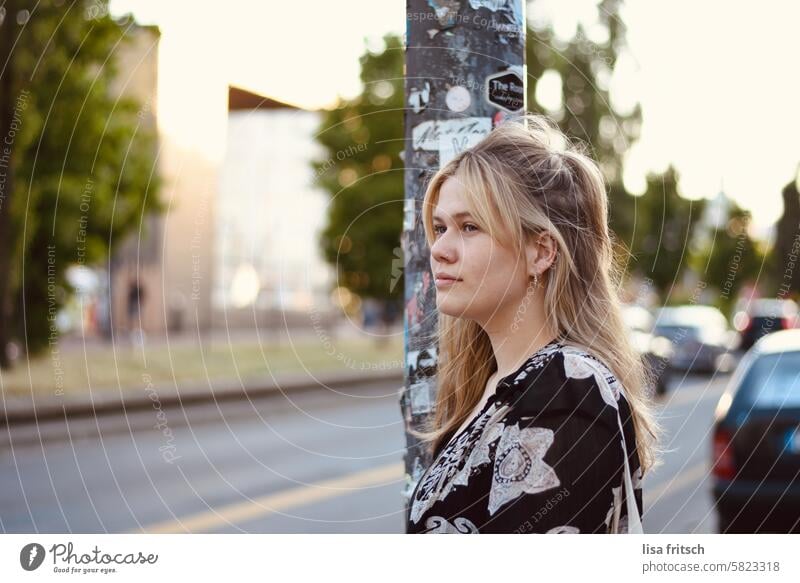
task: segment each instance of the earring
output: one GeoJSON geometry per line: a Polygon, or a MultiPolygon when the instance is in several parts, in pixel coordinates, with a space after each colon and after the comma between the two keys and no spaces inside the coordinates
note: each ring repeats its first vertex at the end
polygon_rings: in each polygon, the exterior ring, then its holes
{"type": "Polygon", "coordinates": [[[537,288],[539,287],[539,278],[537,273],[534,273],[533,277],[534,287],[537,288]]]}

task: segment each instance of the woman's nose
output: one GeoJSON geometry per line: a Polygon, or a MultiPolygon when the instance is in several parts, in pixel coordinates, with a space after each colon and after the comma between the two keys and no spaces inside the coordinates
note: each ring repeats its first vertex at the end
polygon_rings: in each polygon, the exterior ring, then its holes
{"type": "Polygon", "coordinates": [[[446,233],[442,234],[436,239],[431,247],[431,257],[439,262],[449,263],[455,260],[456,256],[455,242],[452,237],[448,237],[446,233]]]}

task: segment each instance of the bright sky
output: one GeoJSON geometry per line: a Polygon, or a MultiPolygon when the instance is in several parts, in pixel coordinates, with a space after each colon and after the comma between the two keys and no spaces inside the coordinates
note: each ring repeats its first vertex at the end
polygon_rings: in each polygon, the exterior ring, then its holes
{"type": "MultiPolygon", "coordinates": [[[[644,119],[641,139],[630,151],[626,165],[626,183],[634,192],[641,189],[646,171],[663,169],[672,161],[682,176],[682,193],[689,198],[713,197],[723,183],[726,193],[752,212],[759,235],[777,219],[782,211],[781,188],[796,175],[800,156],[800,113],[796,97],[800,94],[800,71],[796,41],[800,28],[800,3],[767,0],[757,5],[719,0],[654,2],[646,0],[627,0],[623,17],[628,27],[629,52],[612,82],[613,105],[623,107],[637,101],[642,104],[644,119]]],[[[358,59],[367,44],[378,46],[384,33],[405,31],[405,0],[321,0],[299,4],[235,0],[201,9],[186,0],[111,0],[114,13],[132,11],[139,22],[157,24],[161,28],[159,117],[166,132],[191,133],[205,96],[186,102],[186,79],[201,77],[210,85],[234,83],[270,97],[309,108],[329,107],[339,94],[348,98],[360,92],[358,59]]],[[[533,5],[544,18],[552,18],[558,33],[567,37],[579,19],[591,22],[595,13],[593,0],[537,0],[533,5]]],[[[219,104],[218,92],[212,99],[219,104]]]]}

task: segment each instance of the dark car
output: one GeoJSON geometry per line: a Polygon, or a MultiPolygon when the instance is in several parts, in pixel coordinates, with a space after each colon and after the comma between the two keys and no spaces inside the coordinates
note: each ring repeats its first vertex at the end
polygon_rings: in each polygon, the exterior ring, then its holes
{"type": "Polygon", "coordinates": [[[670,365],[674,369],[689,371],[714,372],[721,368],[726,369],[732,367],[730,353],[737,343],[736,333],[730,329],[724,316],[716,307],[700,305],[687,305],[663,308],[657,312],[654,330],[655,335],[667,338],[675,345],[670,365]]]}
{"type": "Polygon", "coordinates": [[[652,373],[653,387],[654,392],[659,395],[665,395],[668,389],[670,374],[669,362],[674,349],[670,339],[653,334],[653,316],[646,308],[636,305],[623,305],[622,316],[628,330],[630,342],[642,357],[652,373]]]}
{"type": "Polygon", "coordinates": [[[713,430],[712,461],[712,489],[719,520],[719,531],[723,533],[796,532],[800,529],[800,329],[773,333],[763,338],[745,355],[733,375],[717,406],[713,430]]]}
{"type": "Polygon", "coordinates": [[[769,333],[797,327],[798,307],[794,301],[768,298],[761,298],[740,303],[733,320],[734,325],[741,335],[741,348],[746,351],[759,339],[769,333]]]}

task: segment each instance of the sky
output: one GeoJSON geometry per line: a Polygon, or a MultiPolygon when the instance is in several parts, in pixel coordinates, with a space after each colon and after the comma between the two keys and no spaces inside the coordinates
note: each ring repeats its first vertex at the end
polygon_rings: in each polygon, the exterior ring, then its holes
{"type": "MultiPolygon", "coordinates": [[[[661,171],[672,162],[681,175],[681,194],[693,199],[714,197],[721,189],[753,214],[753,234],[763,238],[782,212],[781,188],[796,176],[800,157],[800,112],[796,99],[800,92],[797,38],[800,27],[800,3],[767,0],[758,4],[715,0],[655,2],[644,0],[627,0],[622,17],[628,28],[628,49],[612,79],[612,105],[623,110],[638,102],[643,108],[642,135],[625,157],[625,181],[630,191],[641,194],[646,173],[661,171]]],[[[219,103],[220,96],[197,95],[197,103],[188,104],[181,86],[188,75],[239,86],[275,99],[311,109],[331,107],[339,96],[347,98],[360,94],[359,57],[367,47],[380,48],[382,36],[389,32],[400,34],[405,30],[405,0],[314,0],[300,4],[235,0],[198,9],[199,4],[181,0],[111,0],[112,13],[133,12],[138,22],[157,25],[161,28],[160,57],[159,117],[166,132],[189,135],[199,130],[191,121],[207,98],[219,103]]],[[[578,21],[591,24],[597,14],[594,0],[538,0],[529,6],[528,16],[552,21],[559,36],[569,37],[578,21]]]]}

